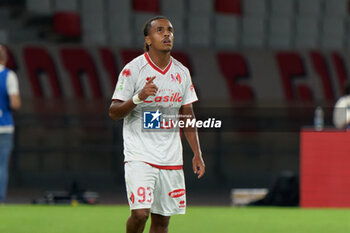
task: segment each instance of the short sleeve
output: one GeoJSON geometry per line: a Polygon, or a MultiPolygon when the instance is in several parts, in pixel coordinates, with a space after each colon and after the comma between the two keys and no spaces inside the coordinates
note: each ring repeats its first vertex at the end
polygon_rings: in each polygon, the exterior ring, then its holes
{"type": "Polygon", "coordinates": [[[185,89],[182,104],[183,105],[189,104],[194,102],[198,100],[198,98],[194,87],[192,81],[190,73],[187,68],[186,70],[186,78],[185,89]]]}
{"type": "Polygon", "coordinates": [[[115,90],[112,97],[112,100],[116,100],[116,99],[120,100],[125,101],[129,100],[134,95],[135,85],[135,81],[138,74],[136,70],[132,65],[128,64],[124,68],[119,75],[118,82],[117,82],[115,90]]]}
{"type": "Polygon", "coordinates": [[[17,75],[12,71],[10,70],[8,73],[7,79],[6,82],[7,91],[9,95],[19,95],[19,87],[17,75]]]}

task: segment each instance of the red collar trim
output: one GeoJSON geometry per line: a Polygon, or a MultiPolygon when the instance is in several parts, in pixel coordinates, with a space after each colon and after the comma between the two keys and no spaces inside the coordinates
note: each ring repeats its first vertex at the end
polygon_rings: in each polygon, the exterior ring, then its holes
{"type": "Polygon", "coordinates": [[[157,66],[153,63],[149,56],[147,52],[145,53],[144,54],[144,55],[146,59],[153,69],[154,69],[163,75],[165,75],[168,71],[170,68],[172,64],[172,58],[171,58],[169,63],[164,70],[162,70],[157,66]]]}

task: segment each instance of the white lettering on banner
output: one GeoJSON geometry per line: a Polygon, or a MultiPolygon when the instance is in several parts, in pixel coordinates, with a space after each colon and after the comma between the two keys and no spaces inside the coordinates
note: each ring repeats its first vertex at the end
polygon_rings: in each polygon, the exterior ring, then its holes
{"type": "Polygon", "coordinates": [[[193,127],[191,128],[195,127],[195,123],[196,123],[195,119],[190,119],[192,120],[188,119],[187,122],[186,127],[193,127]]]}
{"type": "Polygon", "coordinates": [[[200,128],[221,128],[222,124],[222,122],[221,120],[217,120],[214,118],[208,118],[208,119],[204,121],[202,120],[191,119],[187,119],[186,122],[183,120],[176,121],[172,120],[168,120],[168,121],[164,119],[163,118],[161,124],[163,129],[166,128],[166,129],[177,128],[175,127],[182,128],[195,128],[193,127],[200,128]]]}

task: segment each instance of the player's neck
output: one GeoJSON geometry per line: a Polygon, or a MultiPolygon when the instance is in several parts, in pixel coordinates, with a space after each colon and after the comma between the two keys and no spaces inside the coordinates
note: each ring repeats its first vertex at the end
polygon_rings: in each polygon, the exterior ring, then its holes
{"type": "Polygon", "coordinates": [[[149,50],[148,53],[150,58],[155,65],[161,69],[164,69],[169,64],[170,60],[170,50],[169,52],[165,52],[159,51],[149,50]]]}

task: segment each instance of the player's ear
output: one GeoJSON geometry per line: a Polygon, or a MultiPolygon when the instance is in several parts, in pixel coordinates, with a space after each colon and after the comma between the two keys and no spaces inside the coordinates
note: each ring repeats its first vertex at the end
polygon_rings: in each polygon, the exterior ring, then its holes
{"type": "Polygon", "coordinates": [[[151,44],[151,40],[149,36],[146,36],[145,38],[145,42],[149,47],[151,44]]]}

